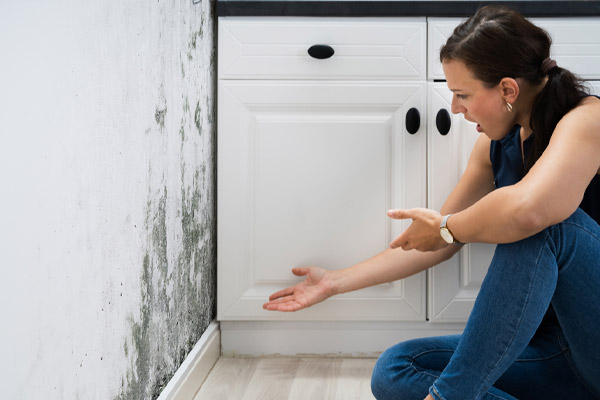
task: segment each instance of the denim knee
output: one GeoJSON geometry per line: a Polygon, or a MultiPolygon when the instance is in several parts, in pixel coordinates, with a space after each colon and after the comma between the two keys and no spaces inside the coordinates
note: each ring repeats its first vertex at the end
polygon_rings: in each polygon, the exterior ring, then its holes
{"type": "Polygon", "coordinates": [[[390,348],[380,355],[373,370],[371,381],[371,390],[376,399],[380,400],[385,399],[391,399],[393,394],[393,389],[391,389],[392,375],[390,366],[394,364],[391,359],[390,348]]]}
{"type": "Polygon", "coordinates": [[[407,384],[410,383],[406,376],[410,375],[410,369],[412,369],[412,360],[406,353],[399,349],[402,345],[402,343],[388,349],[381,354],[374,368],[371,381],[371,391],[377,400],[389,400],[410,399],[406,396],[409,389],[407,384]]]}
{"type": "Polygon", "coordinates": [[[459,339],[450,337],[429,338],[417,339],[400,343],[386,350],[379,358],[374,368],[371,381],[371,390],[377,400],[387,400],[391,399],[398,400],[423,400],[427,395],[430,387],[438,376],[454,348],[454,343],[459,339]],[[432,360],[432,357],[438,359],[438,361],[432,360]],[[441,367],[438,371],[437,365],[441,367]],[[420,361],[425,361],[424,365],[420,361]]]}

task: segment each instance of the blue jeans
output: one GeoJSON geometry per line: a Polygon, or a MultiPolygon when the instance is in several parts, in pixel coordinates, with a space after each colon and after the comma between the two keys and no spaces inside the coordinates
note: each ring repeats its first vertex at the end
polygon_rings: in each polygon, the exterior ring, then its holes
{"type": "Polygon", "coordinates": [[[498,246],[463,334],[413,340],[398,344],[385,351],[378,360],[372,376],[372,391],[377,399],[406,399],[423,400],[429,392],[437,400],[506,399],[589,399],[600,398],[600,226],[584,212],[579,209],[566,220],[524,240],[498,246]]]}

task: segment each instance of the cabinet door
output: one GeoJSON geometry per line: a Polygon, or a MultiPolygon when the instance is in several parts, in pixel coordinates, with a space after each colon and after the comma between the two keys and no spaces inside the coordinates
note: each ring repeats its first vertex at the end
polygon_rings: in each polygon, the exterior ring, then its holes
{"type": "Polygon", "coordinates": [[[386,249],[391,241],[407,224],[386,218],[386,210],[393,207],[422,207],[426,200],[426,147],[425,120],[415,134],[408,134],[405,127],[406,112],[413,107],[425,114],[425,83],[404,84],[389,82],[341,82],[219,81],[218,142],[218,320],[425,320],[425,273],[394,283],[381,285],[334,297],[311,308],[293,314],[264,311],[261,307],[270,294],[301,280],[291,273],[291,267],[317,265],[329,269],[337,269],[353,265],[386,249]]]}
{"type": "MultiPolygon", "coordinates": [[[[450,113],[452,94],[444,83],[430,83],[428,90],[428,208],[440,210],[445,200],[457,183],[465,168],[471,151],[479,135],[474,124],[465,120],[462,115],[451,115],[451,128],[445,136],[440,133],[436,124],[437,113],[450,113]]],[[[443,322],[457,322],[466,321],[471,311],[476,297],[492,257],[496,245],[482,244],[467,244],[451,259],[433,268],[428,271],[428,316],[430,321],[443,322]]]]}

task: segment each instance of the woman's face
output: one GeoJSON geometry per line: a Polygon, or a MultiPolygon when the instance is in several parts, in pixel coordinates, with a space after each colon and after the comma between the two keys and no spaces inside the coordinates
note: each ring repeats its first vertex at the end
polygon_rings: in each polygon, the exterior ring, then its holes
{"type": "Polygon", "coordinates": [[[451,109],[453,114],[462,113],[466,120],[477,123],[477,131],[486,134],[491,140],[499,140],[505,137],[514,125],[514,121],[508,114],[505,101],[502,95],[502,90],[499,85],[489,88],[484,85],[482,81],[475,78],[470,69],[460,60],[445,60],[442,64],[448,87],[453,93],[451,109]]]}

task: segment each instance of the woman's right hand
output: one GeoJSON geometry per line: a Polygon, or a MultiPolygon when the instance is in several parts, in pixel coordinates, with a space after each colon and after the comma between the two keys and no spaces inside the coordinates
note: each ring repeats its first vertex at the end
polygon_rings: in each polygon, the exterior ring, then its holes
{"type": "Polygon", "coordinates": [[[263,305],[263,309],[274,311],[281,311],[285,312],[296,311],[304,308],[309,307],[326,299],[334,294],[330,276],[331,272],[325,269],[319,267],[311,266],[312,267],[294,268],[291,271],[297,276],[306,276],[306,279],[295,285],[279,291],[271,295],[268,302],[263,305]]]}

